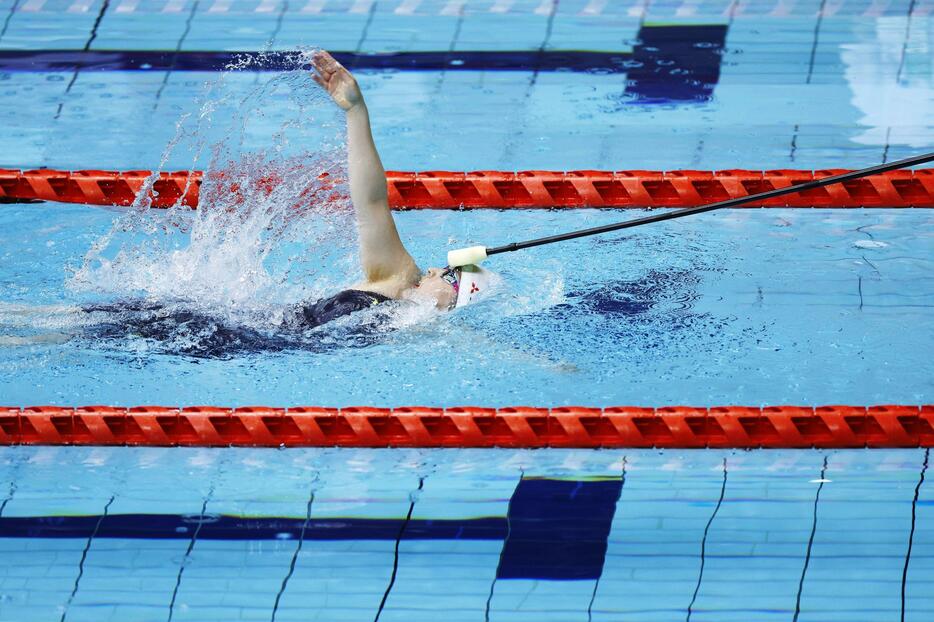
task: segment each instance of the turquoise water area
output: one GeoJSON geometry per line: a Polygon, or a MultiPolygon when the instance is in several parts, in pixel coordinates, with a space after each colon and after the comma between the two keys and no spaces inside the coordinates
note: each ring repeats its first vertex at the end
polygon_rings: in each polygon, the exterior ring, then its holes
{"type": "MultiPolygon", "coordinates": [[[[308,202],[296,218],[294,197],[313,185],[319,172],[343,176],[342,118],[300,69],[302,57],[261,56],[263,52],[329,47],[356,70],[368,99],[377,141],[387,167],[401,170],[857,167],[918,152],[931,144],[930,22],[925,4],[902,2],[369,2],[121,2],[7,2],[0,43],[0,111],[11,133],[0,145],[0,165],[20,167],[189,169],[239,174],[248,182],[276,170],[293,185],[271,198],[216,194],[196,216],[58,205],[6,205],[0,213],[3,262],[0,266],[0,393],[6,403],[357,404],[621,404],[914,403],[930,401],[932,386],[926,358],[932,344],[931,219],[926,210],[772,210],[730,211],[497,258],[488,265],[503,277],[496,295],[478,306],[441,318],[424,308],[401,309],[384,328],[362,334],[351,326],[280,342],[276,333],[285,305],[328,295],[360,278],[348,202],[308,202]],[[141,297],[184,313],[211,314],[215,321],[174,325],[154,340],[110,328],[127,323],[122,317],[22,309],[34,305],[130,304],[141,297]],[[223,337],[230,331],[253,331],[238,341],[223,337]],[[220,71],[231,62],[243,71],[220,71]]],[[[618,220],[638,212],[430,212],[397,214],[400,229],[422,267],[443,264],[446,250],[473,243],[496,244],[618,220]]]]}
{"type": "MultiPolygon", "coordinates": [[[[927,210],[736,210],[656,225],[626,235],[592,239],[518,253],[488,263],[504,279],[493,297],[448,316],[417,307],[399,308],[383,331],[359,333],[349,324],[288,343],[254,341],[214,352],[212,337],[226,322],[274,334],[283,304],[317,293],[290,273],[283,258],[267,262],[279,282],[241,292],[238,276],[224,270],[233,261],[249,264],[238,254],[218,268],[205,260],[209,278],[187,281],[209,306],[242,293],[241,300],[215,326],[175,326],[161,341],[117,333],[102,341],[86,324],[102,321],[83,313],[51,313],[40,319],[19,315],[13,303],[50,305],[115,297],[129,282],[168,298],[187,273],[168,252],[153,263],[132,261],[103,267],[93,274],[109,287],[104,293],[62,287],[91,244],[108,230],[113,213],[79,206],[6,206],[0,213],[0,234],[8,259],[0,267],[0,288],[8,306],[0,310],[7,331],[14,336],[51,335],[53,342],[0,349],[4,401],[10,404],[139,403],[190,404],[443,405],[574,405],[924,403],[931,401],[930,338],[934,325],[930,246],[931,217],[927,210]]],[[[397,218],[421,265],[438,265],[438,249],[479,240],[507,243],[515,232],[534,237],[626,218],[623,211],[405,212],[397,218]]],[[[312,266],[315,276],[336,289],[353,284],[353,246],[343,246],[337,266],[312,266]]]]}
{"type": "MultiPolygon", "coordinates": [[[[322,173],[343,176],[342,122],[290,60],[262,53],[324,46],[354,68],[367,96],[386,168],[405,170],[856,168],[929,150],[934,140],[931,4],[914,0],[623,0],[0,0],[0,167],[205,169],[254,181],[270,170],[291,172],[281,194],[240,198],[219,192],[195,214],[51,204],[0,205],[0,403],[7,404],[516,405],[924,403],[931,401],[932,218],[927,210],[733,210],[496,259],[488,264],[501,276],[495,296],[443,317],[417,305],[398,309],[380,330],[361,333],[353,322],[283,343],[276,324],[285,306],[351,286],[358,274],[353,226],[346,200],[295,203],[322,173]],[[75,312],[76,307],[142,299],[185,313],[211,313],[211,322],[175,322],[158,340],[119,330],[126,316],[75,312]],[[250,339],[215,347],[229,329],[250,339]]],[[[0,620],[581,620],[809,620],[930,620],[934,560],[928,451],[701,451],[220,449],[0,447],[0,620]]],[[[495,244],[638,216],[638,211],[399,212],[398,226],[421,266],[440,265],[447,249],[472,243],[495,244]]]]}
{"type": "Polygon", "coordinates": [[[7,620],[438,620],[515,620],[926,620],[931,617],[934,550],[931,529],[934,508],[925,450],[794,451],[388,450],[289,449],[283,451],[236,449],[19,448],[0,451],[0,544],[4,561],[0,582],[0,618],[7,620]]]}

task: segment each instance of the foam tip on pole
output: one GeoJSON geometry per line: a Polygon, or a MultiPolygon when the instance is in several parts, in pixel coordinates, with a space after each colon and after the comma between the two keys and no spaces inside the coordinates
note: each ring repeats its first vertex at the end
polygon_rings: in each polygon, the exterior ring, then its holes
{"type": "Polygon", "coordinates": [[[473,264],[477,264],[487,258],[487,248],[483,246],[475,246],[466,248],[452,250],[448,252],[447,261],[449,267],[460,267],[473,264]]]}

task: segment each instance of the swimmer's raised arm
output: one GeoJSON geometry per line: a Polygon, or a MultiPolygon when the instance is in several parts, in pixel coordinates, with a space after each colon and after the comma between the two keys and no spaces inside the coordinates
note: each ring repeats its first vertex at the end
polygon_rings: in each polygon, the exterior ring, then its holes
{"type": "Polygon", "coordinates": [[[370,288],[391,297],[397,297],[401,291],[418,283],[420,271],[399,237],[388,203],[385,173],[372,136],[368,111],[361,92],[353,76],[328,53],[322,51],[313,56],[314,80],[328,91],[334,101],[346,112],[348,129],[348,151],[351,198],[356,211],[360,238],[361,263],[370,288]]]}

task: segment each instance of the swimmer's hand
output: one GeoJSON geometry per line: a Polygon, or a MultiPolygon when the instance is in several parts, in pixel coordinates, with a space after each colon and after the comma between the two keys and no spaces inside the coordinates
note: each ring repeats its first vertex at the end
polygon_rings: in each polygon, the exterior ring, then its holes
{"type": "Polygon", "coordinates": [[[314,54],[312,62],[314,71],[312,75],[314,80],[328,92],[332,98],[343,110],[348,111],[362,103],[363,99],[360,89],[351,73],[339,63],[326,51],[320,51],[314,54]]]}

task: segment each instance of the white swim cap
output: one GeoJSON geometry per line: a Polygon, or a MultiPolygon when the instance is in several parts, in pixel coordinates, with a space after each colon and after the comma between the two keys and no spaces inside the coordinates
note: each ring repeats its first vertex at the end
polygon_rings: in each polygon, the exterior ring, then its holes
{"type": "Polygon", "coordinates": [[[458,293],[455,307],[460,307],[474,302],[485,294],[492,284],[492,273],[476,265],[471,264],[459,268],[460,274],[458,286],[458,293]]]}

